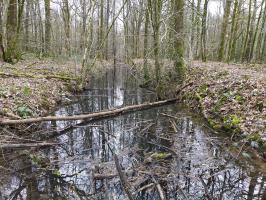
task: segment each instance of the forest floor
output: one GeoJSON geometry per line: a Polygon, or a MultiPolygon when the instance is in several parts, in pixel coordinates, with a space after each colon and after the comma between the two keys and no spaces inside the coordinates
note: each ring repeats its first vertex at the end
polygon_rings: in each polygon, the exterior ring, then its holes
{"type": "Polygon", "coordinates": [[[42,116],[48,113],[53,108],[64,98],[61,97],[69,95],[73,91],[77,90],[79,79],[77,75],[80,68],[80,66],[75,66],[75,63],[71,62],[67,62],[61,63],[46,59],[41,60],[37,59],[32,59],[28,60],[25,60],[13,65],[5,63],[0,63],[0,119],[5,117],[10,118],[23,118],[31,116],[42,116]]]}
{"type": "Polygon", "coordinates": [[[216,62],[208,62],[206,63],[195,61],[191,65],[188,74],[188,82],[193,82],[192,86],[186,88],[183,92],[183,98],[184,102],[192,107],[196,106],[208,121],[213,128],[224,132],[231,133],[230,137],[232,141],[240,141],[245,147],[245,144],[250,144],[253,148],[257,149],[264,158],[266,158],[266,66],[260,65],[229,64],[216,62]]]}

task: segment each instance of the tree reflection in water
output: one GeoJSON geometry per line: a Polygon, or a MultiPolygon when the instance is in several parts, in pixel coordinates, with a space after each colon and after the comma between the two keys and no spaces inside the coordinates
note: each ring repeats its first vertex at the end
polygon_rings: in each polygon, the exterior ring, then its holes
{"type": "MultiPolygon", "coordinates": [[[[219,138],[208,129],[203,127],[204,123],[180,106],[171,105],[138,112],[75,127],[63,135],[52,138],[53,142],[57,142],[61,144],[50,148],[23,150],[12,152],[3,152],[1,162],[3,167],[0,180],[0,199],[125,199],[125,195],[119,181],[118,177],[95,179],[96,175],[116,175],[116,169],[113,159],[113,152],[117,153],[136,199],[160,199],[158,192],[152,184],[152,176],[157,180],[163,189],[166,199],[266,199],[265,184],[266,177],[262,170],[256,169],[256,165],[249,165],[245,168],[235,162],[230,153],[223,146],[222,138],[219,138]],[[171,153],[168,159],[154,159],[153,155],[163,155],[171,153]],[[150,184],[152,186],[140,191],[139,189],[150,184]],[[161,113],[166,113],[172,117],[162,116],[161,113]]],[[[101,77],[92,78],[89,88],[83,95],[75,98],[71,105],[61,107],[55,115],[70,115],[81,113],[95,112],[105,109],[156,100],[155,95],[137,86],[136,80],[132,78],[124,67],[117,67],[115,72],[112,70],[108,71],[101,77]]],[[[52,128],[59,130],[70,125],[69,122],[47,123],[47,129],[52,128]]],[[[42,137],[49,137],[46,132],[42,137]]]]}

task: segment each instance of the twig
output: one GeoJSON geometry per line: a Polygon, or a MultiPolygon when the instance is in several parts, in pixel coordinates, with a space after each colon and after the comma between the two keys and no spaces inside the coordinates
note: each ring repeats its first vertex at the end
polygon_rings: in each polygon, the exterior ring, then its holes
{"type": "Polygon", "coordinates": [[[172,120],[170,120],[170,122],[176,134],[178,132],[177,128],[175,127],[177,127],[175,122],[172,120]]]}
{"type": "Polygon", "coordinates": [[[161,186],[156,179],[152,176],[153,181],[155,184],[159,194],[161,200],[166,200],[164,193],[164,192],[161,186]]]}
{"type": "Polygon", "coordinates": [[[178,186],[179,190],[181,191],[183,195],[186,200],[189,200],[188,196],[180,186],[178,186]]]}
{"type": "Polygon", "coordinates": [[[118,176],[118,174],[94,174],[93,177],[95,180],[110,179],[114,178],[118,176]]]}
{"type": "Polygon", "coordinates": [[[246,144],[246,142],[244,142],[239,151],[236,157],[237,160],[238,158],[243,150],[243,149],[246,144]]]}
{"type": "Polygon", "coordinates": [[[165,113],[160,113],[160,115],[165,116],[170,118],[177,119],[177,120],[181,118],[179,118],[165,113]]]}
{"type": "Polygon", "coordinates": [[[138,189],[135,193],[137,193],[147,189],[154,186],[156,184],[152,183],[149,183],[151,184],[148,184],[138,189]]]}
{"type": "Polygon", "coordinates": [[[125,175],[122,170],[120,165],[119,162],[118,158],[116,154],[114,154],[114,158],[116,167],[121,183],[122,186],[124,190],[127,195],[127,196],[130,200],[134,200],[133,194],[130,192],[130,188],[125,176],[125,175]]]}

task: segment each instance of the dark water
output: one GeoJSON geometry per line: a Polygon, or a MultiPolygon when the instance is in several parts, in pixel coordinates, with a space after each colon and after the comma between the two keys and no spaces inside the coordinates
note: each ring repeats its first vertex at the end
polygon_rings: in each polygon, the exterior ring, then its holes
{"type": "MultiPolygon", "coordinates": [[[[157,182],[160,186],[166,199],[262,199],[266,197],[266,175],[251,160],[240,162],[236,162],[228,150],[227,145],[223,138],[216,135],[209,129],[203,121],[179,105],[168,105],[160,107],[94,122],[75,126],[68,122],[47,123],[47,130],[36,135],[49,138],[49,142],[55,142],[60,144],[49,148],[22,150],[15,153],[6,152],[2,159],[3,164],[0,180],[0,199],[122,199],[127,199],[117,176],[109,179],[96,179],[100,174],[105,176],[117,174],[116,168],[113,158],[114,153],[118,155],[119,161],[125,173],[132,192],[136,199],[160,199],[157,188],[153,185],[147,189],[139,190],[145,186],[157,182]],[[73,127],[58,136],[54,136],[53,128],[59,131],[71,125],[73,127]]],[[[105,109],[152,101],[156,99],[155,95],[151,92],[137,87],[137,82],[130,74],[127,68],[118,66],[115,70],[111,69],[102,74],[92,77],[88,90],[81,95],[71,98],[73,102],[66,106],[62,106],[56,111],[56,115],[70,115],[82,113],[96,112],[105,109]]]]}

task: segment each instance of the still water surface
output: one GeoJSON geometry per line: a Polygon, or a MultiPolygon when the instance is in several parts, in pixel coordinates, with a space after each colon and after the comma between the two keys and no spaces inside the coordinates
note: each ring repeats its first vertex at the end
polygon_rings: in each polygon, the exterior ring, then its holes
{"type": "MultiPolygon", "coordinates": [[[[225,146],[224,138],[214,134],[203,121],[180,105],[169,105],[132,113],[87,124],[76,125],[69,122],[58,122],[46,124],[46,128],[39,136],[60,144],[49,148],[26,150],[21,150],[4,161],[8,163],[9,169],[3,168],[0,179],[0,199],[122,199],[127,199],[119,180],[113,158],[114,153],[118,155],[120,164],[125,172],[133,194],[136,199],[142,199],[153,200],[160,199],[158,190],[152,183],[156,180],[162,188],[166,199],[262,199],[266,197],[266,174],[250,162],[236,162],[225,146]],[[55,136],[52,129],[59,131],[71,126],[69,130],[55,136]],[[112,177],[102,179],[99,175],[112,177]]],[[[155,94],[147,90],[139,88],[136,80],[131,76],[126,67],[118,66],[114,69],[109,69],[103,73],[92,77],[88,88],[85,92],[70,99],[72,103],[58,108],[55,115],[69,115],[94,112],[113,108],[157,100],[155,94]]]]}

